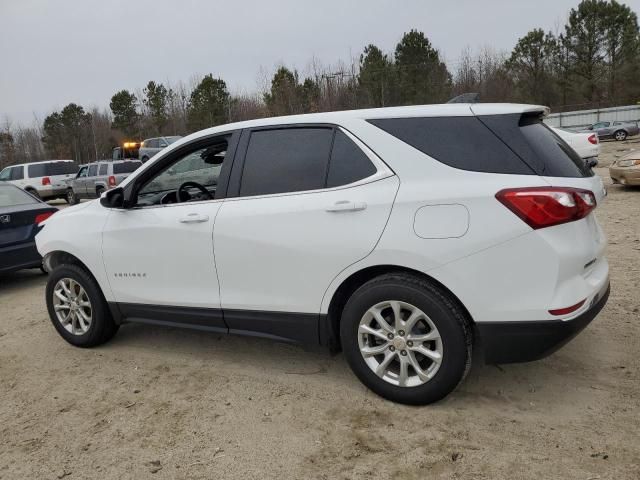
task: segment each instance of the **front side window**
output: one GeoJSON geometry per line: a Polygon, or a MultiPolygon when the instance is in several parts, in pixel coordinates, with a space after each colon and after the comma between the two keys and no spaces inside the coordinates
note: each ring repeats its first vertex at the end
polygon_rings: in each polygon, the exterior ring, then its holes
{"type": "Polygon", "coordinates": [[[206,145],[181,155],[146,182],[138,191],[137,206],[147,206],[205,200],[214,198],[220,174],[231,136],[225,135],[214,139],[206,145]]]}
{"type": "Polygon", "coordinates": [[[85,166],[81,168],[77,175],[77,178],[83,178],[87,176],[88,167],[85,166]]]}
{"type": "Polygon", "coordinates": [[[9,167],[4,169],[0,172],[0,181],[7,181],[11,179],[11,172],[12,168],[9,167]]]}
{"type": "Polygon", "coordinates": [[[271,130],[252,131],[245,157],[240,190],[240,196],[249,196],[313,190],[324,188],[333,136],[333,129],[320,127],[316,128],[290,128],[271,130]]]}

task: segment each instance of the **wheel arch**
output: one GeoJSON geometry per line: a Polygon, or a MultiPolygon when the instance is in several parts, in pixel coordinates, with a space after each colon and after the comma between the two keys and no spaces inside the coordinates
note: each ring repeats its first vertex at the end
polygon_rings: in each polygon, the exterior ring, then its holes
{"type": "Polygon", "coordinates": [[[324,323],[320,330],[320,343],[327,346],[333,351],[340,351],[340,326],[341,313],[348,300],[355,291],[370,280],[381,275],[396,273],[407,273],[426,280],[444,291],[461,309],[465,314],[470,326],[474,325],[473,318],[463,302],[445,285],[433,277],[422,272],[405,266],[387,264],[370,266],[361,269],[351,274],[343,280],[333,293],[329,302],[328,308],[324,323]]]}

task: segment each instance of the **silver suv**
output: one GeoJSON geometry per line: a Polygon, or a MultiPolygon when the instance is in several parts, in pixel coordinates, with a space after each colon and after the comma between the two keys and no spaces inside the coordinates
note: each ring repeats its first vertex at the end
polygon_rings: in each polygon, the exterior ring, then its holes
{"type": "Polygon", "coordinates": [[[143,163],[138,160],[123,160],[119,161],[102,161],[82,166],[75,177],[67,182],[66,197],[68,203],[73,204],[78,203],[80,199],[89,198],[98,198],[105,191],[118,185],[143,163]]]}
{"type": "Polygon", "coordinates": [[[49,160],[45,161],[15,165],[4,168],[0,173],[0,181],[7,181],[21,188],[35,196],[44,200],[48,200],[58,198],[66,198],[67,185],[66,181],[74,176],[78,170],[78,166],[73,160],[49,160]]]}
{"type": "Polygon", "coordinates": [[[160,151],[181,138],[181,136],[165,136],[153,138],[145,139],[140,146],[138,158],[144,163],[160,151]]]}

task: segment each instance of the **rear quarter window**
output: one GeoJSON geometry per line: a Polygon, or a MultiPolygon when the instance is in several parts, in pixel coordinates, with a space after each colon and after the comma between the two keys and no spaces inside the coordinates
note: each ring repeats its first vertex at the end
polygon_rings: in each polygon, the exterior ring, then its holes
{"type": "Polygon", "coordinates": [[[129,162],[115,163],[113,165],[113,173],[118,174],[131,173],[135,171],[143,163],[139,162],[127,161],[129,162]]]}
{"type": "Polygon", "coordinates": [[[513,174],[534,174],[533,170],[516,155],[476,117],[471,116],[463,117],[421,117],[369,120],[369,122],[433,158],[449,166],[460,169],[479,172],[513,174]]]}

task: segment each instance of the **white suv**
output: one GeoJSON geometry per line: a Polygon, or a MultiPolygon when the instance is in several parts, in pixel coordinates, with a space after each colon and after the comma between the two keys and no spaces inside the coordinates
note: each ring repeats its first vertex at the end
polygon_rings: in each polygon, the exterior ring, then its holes
{"type": "Polygon", "coordinates": [[[66,199],[67,185],[66,181],[74,178],[79,168],[77,164],[71,160],[49,160],[45,161],[15,165],[7,167],[0,172],[0,181],[7,181],[21,188],[35,196],[44,200],[49,200],[59,198],[66,199]]]}
{"type": "Polygon", "coordinates": [[[545,107],[521,105],[456,104],[337,112],[256,120],[207,129],[173,144],[96,201],[65,209],[49,219],[35,240],[49,274],[45,298],[53,325],[67,341],[82,348],[104,343],[126,322],[189,327],[202,330],[252,335],[343,350],[352,369],[364,384],[384,397],[403,403],[422,404],[440,400],[457,386],[470,367],[473,346],[481,348],[486,362],[528,361],[544,357],[585,327],[605,305],[609,293],[608,264],[603,255],[606,241],[592,211],[605,195],[603,185],[570,147],[541,122],[545,107]]]}

